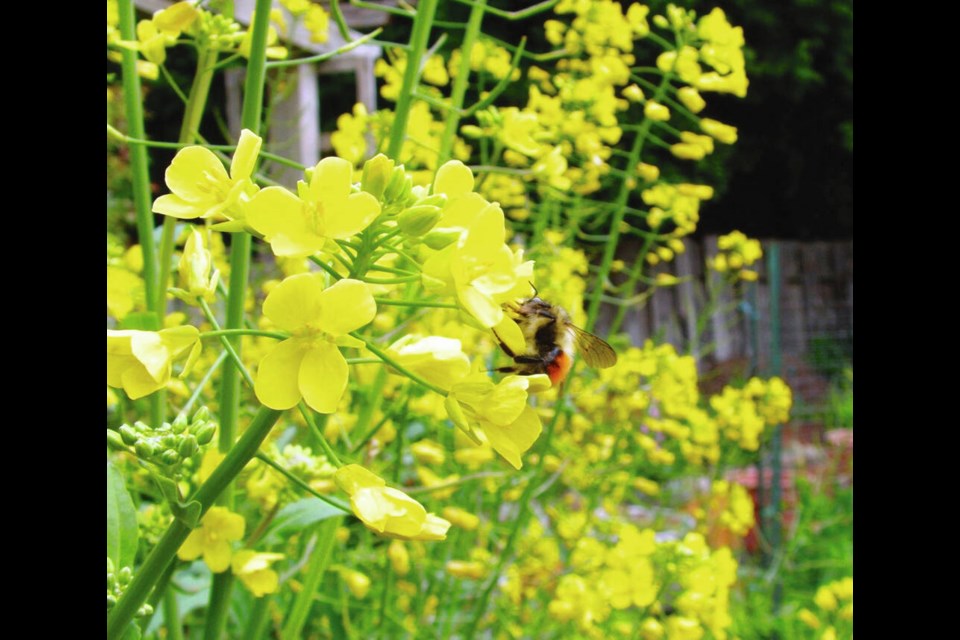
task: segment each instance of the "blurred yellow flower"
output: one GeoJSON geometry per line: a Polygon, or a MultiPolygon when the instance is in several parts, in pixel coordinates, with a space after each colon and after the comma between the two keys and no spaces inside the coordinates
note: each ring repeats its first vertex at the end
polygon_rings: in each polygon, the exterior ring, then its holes
{"type": "Polygon", "coordinates": [[[278,574],[269,567],[272,563],[283,558],[284,554],[274,553],[261,553],[249,549],[245,549],[234,554],[231,563],[232,571],[257,598],[261,597],[266,594],[276,592],[279,584],[278,574]]]}
{"type": "Polygon", "coordinates": [[[340,468],[335,475],[336,484],[350,496],[352,511],[370,529],[384,536],[410,540],[444,540],[450,526],[449,522],[431,513],[428,514],[422,505],[401,491],[388,487],[383,479],[359,465],[351,464],[340,468]]]}
{"type": "Polygon", "coordinates": [[[232,554],[231,542],[240,540],[243,536],[245,528],[245,522],[242,516],[224,507],[214,506],[203,516],[199,526],[190,533],[177,553],[178,558],[188,561],[203,556],[204,561],[213,573],[225,572],[230,566],[232,554]]]}

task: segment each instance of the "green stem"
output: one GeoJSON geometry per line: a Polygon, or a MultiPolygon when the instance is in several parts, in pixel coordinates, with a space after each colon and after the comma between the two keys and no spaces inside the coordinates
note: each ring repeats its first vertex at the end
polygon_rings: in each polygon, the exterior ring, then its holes
{"type": "Polygon", "coordinates": [[[470,62],[472,49],[479,33],[486,6],[486,0],[481,0],[472,5],[461,47],[461,57],[460,66],[452,88],[450,100],[451,111],[447,116],[444,132],[442,136],[438,155],[437,166],[440,166],[450,159],[453,143],[458,127],[470,74],[470,62]]]}
{"type": "Polygon", "coordinates": [[[256,599],[246,626],[246,631],[243,637],[246,640],[257,640],[267,637],[266,628],[269,621],[268,615],[271,598],[268,594],[256,599]]]}
{"type": "Polygon", "coordinates": [[[383,31],[382,26],[369,33],[343,45],[337,49],[326,53],[308,57],[286,60],[271,61],[266,63],[266,68],[280,68],[305,64],[322,62],[341,54],[348,52],[360,45],[365,43],[373,39],[383,31]]]}
{"type": "MultiPolygon", "coordinates": [[[[256,0],[254,17],[251,26],[251,44],[245,81],[241,125],[255,134],[260,134],[266,72],[265,67],[271,0],[256,0]]],[[[232,453],[239,445],[234,445],[241,402],[240,378],[242,374],[252,387],[252,380],[243,367],[241,356],[242,350],[240,337],[224,337],[223,341],[231,355],[231,360],[225,363],[221,377],[219,449],[222,453],[232,453]]],[[[231,267],[225,329],[240,329],[244,327],[244,311],[250,267],[252,237],[245,233],[233,234],[230,258],[231,267]]],[[[233,578],[214,579],[211,590],[204,633],[205,638],[216,639],[224,636],[233,578]]],[[[220,501],[226,508],[232,508],[234,503],[232,488],[228,481],[220,501]]],[[[256,451],[249,452],[251,457],[256,451]]]]}
{"type": "Polygon", "coordinates": [[[261,453],[257,453],[256,457],[308,493],[313,496],[343,511],[348,514],[352,513],[351,508],[345,504],[337,500],[331,498],[314,490],[307,483],[284,468],[265,454],[261,453]]]}
{"type": "Polygon", "coordinates": [[[213,575],[206,619],[204,623],[204,640],[219,640],[223,637],[226,630],[230,607],[230,596],[235,579],[231,571],[227,571],[213,575]]]}
{"type": "MultiPolygon", "coordinates": [[[[240,336],[247,335],[273,338],[277,340],[285,340],[291,337],[289,335],[277,332],[249,329],[215,329],[217,330],[202,332],[200,334],[200,338],[231,336],[240,336]]],[[[208,313],[208,306],[204,313],[208,313]]]]}
{"type": "MultiPolygon", "coordinates": [[[[206,318],[217,331],[209,333],[216,333],[220,334],[220,340],[225,349],[230,356],[233,366],[238,370],[251,389],[254,387],[254,381],[244,365],[237,350],[220,328],[215,316],[206,301],[199,297],[197,299],[203,311],[206,318]]],[[[230,332],[246,333],[248,330],[244,329],[226,330],[230,332]]],[[[225,451],[224,450],[223,442],[221,438],[221,452],[225,451]]],[[[229,442],[232,444],[232,437],[229,442]]]]}
{"type": "MultiPolygon", "coordinates": [[[[610,229],[610,238],[606,244],[599,272],[592,293],[587,315],[586,330],[592,332],[597,318],[604,286],[609,276],[616,249],[618,244],[630,191],[629,182],[625,180],[621,181],[610,229]]],[[[645,119],[634,140],[626,166],[630,168],[635,167],[639,160],[643,145],[653,123],[651,119],[645,119]]],[[[672,74],[666,74],[662,79],[653,99],[658,101],[666,91],[672,74]]]]}
{"type": "MultiPolygon", "coordinates": [[[[218,51],[208,48],[201,48],[198,53],[197,66],[187,101],[179,135],[179,142],[185,144],[193,143],[205,110],[210,88],[214,75],[214,69],[218,56],[218,51]]],[[[165,315],[167,289],[171,268],[171,262],[175,241],[175,231],[178,219],[165,215],[159,257],[159,285],[156,292],[157,298],[155,308],[165,315]]]]}
{"type": "Polygon", "coordinates": [[[183,634],[181,625],[178,605],[175,591],[171,589],[167,589],[163,596],[164,622],[167,632],[166,638],[170,640],[183,640],[183,634]]]}
{"type": "Polygon", "coordinates": [[[446,391],[428,382],[399,364],[392,358],[383,351],[377,347],[369,340],[355,332],[349,334],[365,343],[367,349],[373,353],[385,363],[395,369],[415,382],[428,389],[443,396],[447,395],[446,391]]]}
{"type": "MultiPolygon", "coordinates": [[[[151,311],[157,311],[155,307],[156,293],[158,285],[156,248],[153,239],[154,220],[151,209],[152,205],[147,150],[141,147],[132,147],[130,151],[130,166],[138,239],[141,246],[143,258],[143,272],[147,303],[151,311]]],[[[138,52],[123,48],[121,52],[122,58],[122,75],[126,117],[130,134],[136,138],[145,139],[145,133],[140,79],[136,67],[138,52]]],[[[119,25],[122,39],[136,42],[135,19],[133,0],[119,0],[119,25]]]]}
{"type": "Polygon", "coordinates": [[[301,633],[307,618],[313,599],[314,594],[318,589],[327,567],[330,559],[335,539],[335,533],[342,520],[339,516],[323,521],[317,528],[317,543],[314,549],[307,567],[302,589],[295,597],[281,633],[281,639],[286,640],[297,640],[301,637],[301,633]]]}
{"type": "Polygon", "coordinates": [[[413,94],[417,87],[419,79],[421,62],[426,49],[438,0],[422,0],[418,5],[415,17],[410,40],[406,66],[402,84],[397,100],[389,141],[387,155],[397,161],[401,160],[400,155],[406,135],[407,123],[414,98],[413,94]]]}
{"type": "MultiPolygon", "coordinates": [[[[174,519],[158,543],[151,552],[108,617],[108,640],[120,638],[136,612],[146,599],[191,531],[190,527],[179,519],[174,519]]],[[[212,506],[217,498],[255,455],[259,447],[281,415],[281,411],[261,407],[249,426],[237,442],[207,480],[188,501],[200,502],[202,515],[212,506]]]]}
{"type": "Polygon", "coordinates": [[[329,461],[339,468],[343,466],[343,464],[323,435],[322,431],[313,418],[312,410],[301,400],[298,405],[302,416],[315,435],[329,461]]]}
{"type": "MultiPolygon", "coordinates": [[[[654,242],[655,235],[650,235],[644,238],[644,242],[625,283],[620,296],[626,298],[632,297],[637,283],[641,278],[644,267],[646,263],[645,257],[654,242]]],[[[614,335],[619,329],[622,323],[628,308],[626,305],[618,306],[609,330],[609,334],[614,335]]]]}

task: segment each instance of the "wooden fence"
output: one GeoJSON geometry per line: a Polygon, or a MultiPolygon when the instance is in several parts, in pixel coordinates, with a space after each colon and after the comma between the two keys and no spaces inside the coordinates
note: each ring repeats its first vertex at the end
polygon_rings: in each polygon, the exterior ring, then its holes
{"type": "MultiPolygon", "coordinates": [[[[693,353],[697,356],[700,372],[708,375],[707,386],[720,386],[731,378],[750,375],[753,365],[760,374],[769,372],[771,347],[770,288],[768,283],[766,257],[771,241],[763,239],[764,260],[756,266],[760,277],[756,284],[744,283],[739,305],[729,294],[720,298],[718,308],[708,320],[701,335],[697,336],[697,320],[706,306],[705,258],[716,254],[717,236],[708,236],[701,239],[687,239],[685,252],[677,256],[674,262],[657,268],[685,279],[678,286],[661,288],[643,305],[629,309],[623,325],[635,345],[650,337],[657,337],[687,351],[696,335],[693,353]]],[[[814,406],[821,403],[826,392],[830,373],[842,367],[848,358],[853,330],[853,241],[780,241],[780,311],[782,374],[794,390],[798,402],[814,406]]],[[[620,256],[629,264],[635,259],[638,247],[625,246],[620,256]]],[[[606,304],[598,324],[601,332],[613,313],[612,307],[606,304]]]]}

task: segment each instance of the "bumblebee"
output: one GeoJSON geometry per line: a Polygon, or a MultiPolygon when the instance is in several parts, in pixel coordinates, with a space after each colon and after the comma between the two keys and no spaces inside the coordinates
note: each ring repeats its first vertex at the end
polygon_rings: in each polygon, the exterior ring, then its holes
{"type": "Polygon", "coordinates": [[[505,305],[522,331],[526,342],[525,353],[516,353],[499,338],[494,329],[494,334],[500,347],[514,362],[513,366],[497,368],[497,371],[524,375],[547,374],[555,387],[564,380],[572,365],[575,351],[580,353],[587,365],[596,368],[609,368],[617,362],[617,355],[611,346],[602,339],[572,324],[569,314],[561,307],[545,301],[534,291],[535,296],[511,305],[505,305]]]}

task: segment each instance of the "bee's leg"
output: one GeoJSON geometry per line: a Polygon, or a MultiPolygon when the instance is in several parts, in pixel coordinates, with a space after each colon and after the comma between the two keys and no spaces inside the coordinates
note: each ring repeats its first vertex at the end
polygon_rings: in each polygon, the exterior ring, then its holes
{"type": "Polygon", "coordinates": [[[508,357],[516,359],[516,354],[508,347],[504,341],[500,338],[495,329],[491,329],[500,347],[508,357]]]}
{"type": "Polygon", "coordinates": [[[531,355],[521,355],[517,356],[514,356],[513,359],[517,364],[545,364],[545,359],[539,356],[531,355]]]}
{"type": "Polygon", "coordinates": [[[518,368],[510,366],[506,367],[501,367],[491,370],[500,373],[516,373],[518,368]]]}

